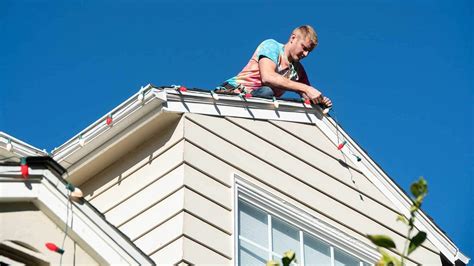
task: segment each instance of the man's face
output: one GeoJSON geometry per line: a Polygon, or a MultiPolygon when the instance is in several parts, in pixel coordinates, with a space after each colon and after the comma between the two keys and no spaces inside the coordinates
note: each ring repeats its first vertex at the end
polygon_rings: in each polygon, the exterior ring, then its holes
{"type": "Polygon", "coordinates": [[[311,42],[310,38],[306,38],[300,35],[302,34],[298,33],[293,35],[292,36],[290,40],[290,46],[291,46],[289,55],[291,56],[290,60],[294,62],[298,62],[304,58],[314,49],[315,45],[311,42]]]}

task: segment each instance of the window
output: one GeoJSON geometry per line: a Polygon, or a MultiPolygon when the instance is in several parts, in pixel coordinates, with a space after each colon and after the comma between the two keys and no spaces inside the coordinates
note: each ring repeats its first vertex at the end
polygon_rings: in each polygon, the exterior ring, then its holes
{"type": "Polygon", "coordinates": [[[378,259],[379,255],[374,248],[315,218],[304,217],[309,216],[294,206],[268,193],[261,190],[250,184],[243,185],[237,184],[236,202],[237,206],[236,219],[236,229],[238,233],[236,241],[236,255],[238,265],[265,265],[268,260],[281,261],[281,257],[284,252],[290,250],[295,251],[297,261],[294,265],[362,266],[366,266],[378,259]]]}

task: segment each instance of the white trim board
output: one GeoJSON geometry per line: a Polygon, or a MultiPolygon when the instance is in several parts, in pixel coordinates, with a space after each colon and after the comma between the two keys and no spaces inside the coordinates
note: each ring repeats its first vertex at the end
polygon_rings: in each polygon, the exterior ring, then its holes
{"type": "Polygon", "coordinates": [[[378,251],[373,247],[350,236],[333,226],[307,213],[286,201],[266,191],[254,184],[235,174],[234,178],[236,194],[236,205],[239,197],[256,207],[284,220],[296,227],[311,234],[332,246],[337,247],[346,252],[360,259],[374,264],[380,257],[378,251]]]}
{"type": "Polygon", "coordinates": [[[66,222],[68,203],[68,191],[60,180],[48,170],[38,169],[29,169],[29,181],[24,181],[21,177],[19,166],[0,166],[0,202],[12,202],[27,201],[31,202],[36,206],[61,228],[66,224],[71,225],[71,221],[74,220],[73,227],[68,229],[68,235],[78,243],[101,264],[108,264],[147,265],[154,264],[150,259],[129,242],[115,229],[109,224],[93,209],[87,204],[79,204],[73,203],[70,211],[69,220],[66,222]],[[29,182],[31,189],[27,189],[25,182],[29,182]]]}
{"type": "Polygon", "coordinates": [[[8,134],[0,131],[0,148],[4,149],[5,154],[8,154],[8,157],[14,157],[18,159],[22,157],[31,156],[46,156],[47,152],[43,151],[8,134]],[[12,146],[10,151],[7,150],[8,142],[12,146]]]}

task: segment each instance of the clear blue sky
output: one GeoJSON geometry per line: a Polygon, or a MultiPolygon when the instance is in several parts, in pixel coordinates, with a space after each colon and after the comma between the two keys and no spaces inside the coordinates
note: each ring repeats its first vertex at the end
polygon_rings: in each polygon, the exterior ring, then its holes
{"type": "Polygon", "coordinates": [[[271,38],[285,42],[293,28],[302,24],[312,24],[318,32],[321,44],[303,62],[313,84],[333,100],[337,118],[344,128],[401,187],[408,191],[409,184],[423,174],[428,181],[430,193],[423,208],[466,254],[474,258],[473,155],[473,1],[422,1],[376,0],[354,1],[247,1],[222,3],[218,1],[178,1],[43,1],[1,0],[0,8],[0,129],[39,148],[51,151],[129,97],[147,83],[158,85],[181,84],[190,87],[211,88],[240,71],[261,40],[271,38]]]}

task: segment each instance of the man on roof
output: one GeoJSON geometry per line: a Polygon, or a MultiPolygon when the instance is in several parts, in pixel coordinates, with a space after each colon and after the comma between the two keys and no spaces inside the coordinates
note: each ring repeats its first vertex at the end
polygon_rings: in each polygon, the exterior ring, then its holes
{"type": "Polygon", "coordinates": [[[306,99],[310,99],[317,104],[322,104],[328,107],[332,106],[332,101],[328,98],[323,96],[315,87],[311,86],[306,73],[300,61],[307,56],[318,45],[318,39],[315,31],[310,25],[303,25],[293,30],[286,44],[282,44],[272,39],[265,40],[259,45],[248,63],[238,75],[225,81],[216,91],[218,93],[234,94],[239,93],[249,93],[255,97],[262,97],[269,98],[282,96],[284,92],[288,90],[296,92],[306,99]]]}

